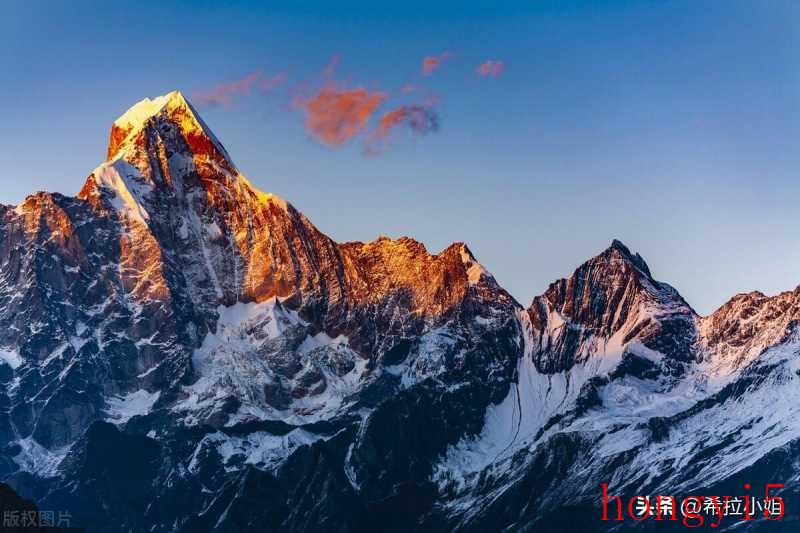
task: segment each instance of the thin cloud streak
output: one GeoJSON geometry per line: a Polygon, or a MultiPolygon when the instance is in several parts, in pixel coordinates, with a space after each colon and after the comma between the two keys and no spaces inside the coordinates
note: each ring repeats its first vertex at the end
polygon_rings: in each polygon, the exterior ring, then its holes
{"type": "Polygon", "coordinates": [[[429,76],[436,70],[446,61],[452,57],[452,54],[448,51],[447,51],[435,56],[427,56],[423,59],[422,64],[422,74],[425,76],[429,76]]]}
{"type": "Polygon", "coordinates": [[[422,136],[437,131],[439,127],[439,120],[438,115],[433,108],[426,105],[411,105],[398,107],[385,113],[380,120],[378,126],[365,142],[365,153],[372,155],[378,153],[386,146],[389,135],[393,129],[406,124],[412,133],[422,136]]]}
{"type": "Polygon", "coordinates": [[[476,74],[481,77],[489,77],[496,78],[502,74],[504,70],[504,63],[499,60],[487,60],[479,66],[476,70],[476,74]]]}
{"type": "Polygon", "coordinates": [[[209,90],[201,90],[193,92],[193,101],[201,105],[218,106],[230,106],[233,102],[235,98],[248,95],[255,89],[263,93],[271,91],[280,85],[285,79],[285,74],[280,72],[270,77],[266,77],[262,71],[258,70],[244,77],[244,78],[223,83],[209,90]]]}
{"type": "Polygon", "coordinates": [[[331,57],[329,62],[323,70],[322,75],[324,79],[329,79],[333,77],[339,64],[341,60],[340,55],[335,55],[331,57]]]}

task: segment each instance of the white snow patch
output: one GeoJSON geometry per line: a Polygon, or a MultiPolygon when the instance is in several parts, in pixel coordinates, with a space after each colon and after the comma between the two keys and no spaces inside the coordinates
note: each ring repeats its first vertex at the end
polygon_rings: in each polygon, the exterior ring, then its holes
{"type": "Polygon", "coordinates": [[[361,384],[367,361],[357,356],[349,347],[347,338],[343,335],[333,339],[323,333],[303,336],[306,323],[293,311],[284,307],[276,298],[262,303],[238,303],[232,306],[218,308],[219,318],[215,332],[207,335],[200,348],[194,352],[193,361],[200,377],[195,383],[183,389],[186,397],[174,407],[175,412],[184,413],[186,424],[193,424],[222,407],[228,398],[234,396],[241,401],[240,409],[229,418],[228,425],[249,420],[281,419],[291,423],[305,423],[326,418],[343,406],[346,398],[356,391],[361,384]],[[315,371],[324,377],[325,388],[317,393],[309,393],[299,398],[292,398],[287,409],[276,409],[267,402],[264,388],[279,386],[288,391],[293,380],[307,371],[315,371]],[[270,365],[283,358],[295,359],[301,367],[292,379],[276,374],[270,365]],[[327,363],[332,360],[353,361],[353,368],[344,375],[337,374],[327,363]],[[290,341],[299,343],[293,348],[281,340],[288,336],[297,336],[290,341]]]}
{"type": "Polygon", "coordinates": [[[326,333],[321,332],[313,336],[307,335],[297,350],[302,353],[308,353],[315,349],[331,347],[348,347],[349,339],[343,335],[333,338],[329,337],[326,333]]]}
{"type": "Polygon", "coordinates": [[[210,240],[214,240],[219,239],[222,235],[222,231],[216,222],[205,223],[205,230],[207,235],[210,240]]]}
{"type": "Polygon", "coordinates": [[[447,371],[446,362],[443,355],[450,350],[459,341],[447,327],[441,327],[432,330],[423,335],[419,340],[419,344],[415,349],[415,353],[400,364],[383,367],[383,371],[401,377],[401,384],[402,388],[408,388],[429,377],[435,377],[447,371]]]}
{"type": "Polygon", "coordinates": [[[116,120],[113,122],[118,126],[124,128],[141,126],[147,119],[161,111],[167,104],[171,98],[175,97],[179,93],[176,91],[152,99],[145,98],[135,104],[116,120]]]}
{"type": "Polygon", "coordinates": [[[486,269],[472,257],[466,248],[462,245],[460,252],[461,258],[463,263],[467,269],[467,273],[469,284],[473,286],[478,284],[484,275],[490,278],[490,275],[486,269]]]}
{"type": "Polygon", "coordinates": [[[111,421],[118,424],[123,424],[135,416],[139,416],[148,414],[160,396],[160,391],[153,393],[141,389],[124,395],[108,398],[105,412],[111,421]]]}
{"type": "Polygon", "coordinates": [[[488,318],[479,315],[474,318],[474,321],[478,324],[482,326],[486,326],[492,324],[492,320],[488,318]]]}
{"type": "Polygon", "coordinates": [[[351,462],[353,449],[354,449],[355,443],[351,443],[348,448],[348,450],[344,462],[344,472],[352,488],[357,491],[357,492],[361,490],[361,486],[357,479],[357,475],[355,470],[351,462]]]}
{"type": "Polygon", "coordinates": [[[45,367],[55,360],[61,359],[63,357],[64,353],[70,345],[70,343],[63,343],[45,358],[40,364],[41,367],[45,367]]]}
{"type": "Polygon", "coordinates": [[[52,477],[56,472],[58,466],[69,451],[69,446],[54,450],[50,450],[44,447],[33,438],[29,437],[15,441],[14,443],[20,446],[21,450],[13,459],[21,469],[23,471],[43,477],[52,477]]]}
{"type": "Polygon", "coordinates": [[[320,435],[298,428],[282,436],[274,435],[265,431],[259,431],[243,436],[231,436],[218,432],[208,435],[201,440],[194,452],[187,468],[194,473],[198,467],[198,456],[204,447],[209,446],[215,448],[222,458],[226,471],[235,471],[240,469],[245,465],[251,465],[263,470],[267,470],[276,467],[294,451],[301,446],[308,445],[320,440],[328,440],[330,437],[320,435]]]}
{"type": "Polygon", "coordinates": [[[144,199],[152,190],[151,184],[147,183],[136,168],[122,159],[117,159],[110,162],[105,162],[95,169],[92,174],[96,183],[101,187],[113,193],[112,206],[126,218],[146,225],[149,220],[149,215],[143,205],[144,199]]]}
{"type": "Polygon", "coordinates": [[[185,240],[188,238],[189,234],[188,225],[185,219],[182,219],[181,222],[180,226],[178,228],[177,233],[181,240],[185,240]]]}
{"type": "Polygon", "coordinates": [[[23,362],[22,358],[17,351],[6,348],[0,348],[0,362],[4,362],[13,369],[18,368],[23,362]]]}

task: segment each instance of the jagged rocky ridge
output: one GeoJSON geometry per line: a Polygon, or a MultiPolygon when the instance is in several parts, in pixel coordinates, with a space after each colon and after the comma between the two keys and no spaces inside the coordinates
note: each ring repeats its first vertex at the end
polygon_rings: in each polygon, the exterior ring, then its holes
{"type": "Polygon", "coordinates": [[[112,125],[107,160],[91,173],[77,198],[39,192],[18,206],[0,208],[0,478],[45,508],[71,510],[76,522],[92,531],[441,531],[544,530],[564,508],[589,531],[604,529],[597,519],[600,482],[608,482],[621,493],[714,489],[769,470],[796,493],[798,345],[796,328],[800,297],[798,290],[770,298],[757,293],[737,296],[709,317],[699,317],[672,287],[654,279],[645,261],[617,241],[524,308],[508,295],[460,242],[433,256],[412,238],[341,244],[330,240],[284,199],[258,191],[239,173],[225,149],[179,92],[136,104],[112,125]]]}

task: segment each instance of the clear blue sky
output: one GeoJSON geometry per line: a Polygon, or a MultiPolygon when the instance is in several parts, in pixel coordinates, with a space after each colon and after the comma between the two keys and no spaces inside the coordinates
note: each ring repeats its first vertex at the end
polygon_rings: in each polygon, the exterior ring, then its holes
{"type": "Polygon", "coordinates": [[[38,189],[74,194],[104,155],[110,123],[134,102],[179,88],[189,97],[260,70],[267,76],[283,72],[286,81],[266,95],[255,91],[224,106],[196,106],[242,170],[258,187],[285,197],[336,240],[371,240],[380,234],[413,236],[437,252],[452,241],[465,240],[479,259],[522,304],[617,237],[644,256],[656,277],[675,285],[700,312],[710,312],[734,293],[756,289],[771,293],[796,287],[800,276],[800,2],[720,1],[467,2],[398,2],[388,7],[372,2],[289,2],[266,6],[235,2],[4,2],[0,19],[0,203],[14,204],[38,189]],[[303,114],[290,100],[300,83],[316,80],[334,54],[341,58],[334,77],[341,86],[383,92],[394,102],[412,102],[423,93],[402,94],[400,88],[410,82],[438,96],[439,131],[419,138],[397,131],[390,146],[379,155],[365,156],[360,139],[336,148],[323,145],[304,129],[303,114]],[[496,78],[476,76],[475,68],[488,59],[502,61],[505,70],[496,78]],[[422,59],[448,51],[451,55],[429,76],[420,75],[422,59]]]}

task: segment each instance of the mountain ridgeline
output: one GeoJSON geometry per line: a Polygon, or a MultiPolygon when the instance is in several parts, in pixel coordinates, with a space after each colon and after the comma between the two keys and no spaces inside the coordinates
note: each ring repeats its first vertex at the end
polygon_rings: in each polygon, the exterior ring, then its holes
{"type": "Polygon", "coordinates": [[[38,192],[17,206],[0,206],[0,479],[42,509],[69,510],[74,524],[90,531],[216,532],[259,531],[547,531],[570,526],[598,532],[613,526],[600,521],[599,484],[607,481],[618,494],[714,494],[748,482],[785,482],[786,516],[777,527],[796,527],[800,437],[799,289],[772,297],[757,293],[737,295],[709,317],[698,316],[673,287],[654,279],[644,260],[617,241],[522,308],[460,242],[434,255],[409,237],[337,244],[285,200],[257,190],[241,175],[221,143],[179,92],[139,102],[112,124],[107,159],[92,172],[76,197],[38,192]]]}

